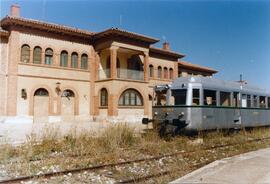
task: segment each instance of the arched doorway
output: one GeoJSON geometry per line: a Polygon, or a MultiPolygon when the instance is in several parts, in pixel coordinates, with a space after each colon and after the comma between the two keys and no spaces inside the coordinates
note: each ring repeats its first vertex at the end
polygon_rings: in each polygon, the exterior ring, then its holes
{"type": "Polygon", "coordinates": [[[69,89],[65,89],[67,90],[64,90],[61,96],[61,110],[62,120],[65,121],[73,121],[75,118],[75,95],[73,91],[69,89]]]}
{"type": "Polygon", "coordinates": [[[37,122],[44,123],[48,122],[49,108],[49,93],[46,89],[42,88],[40,88],[36,90],[34,94],[34,104],[33,102],[34,108],[33,106],[34,112],[34,122],[37,122]]]}

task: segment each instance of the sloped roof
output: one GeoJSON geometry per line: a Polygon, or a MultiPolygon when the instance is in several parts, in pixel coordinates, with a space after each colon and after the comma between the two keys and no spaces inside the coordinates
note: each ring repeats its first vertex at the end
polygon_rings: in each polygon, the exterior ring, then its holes
{"type": "Polygon", "coordinates": [[[195,64],[190,63],[185,61],[179,61],[178,64],[178,66],[183,67],[181,68],[191,69],[193,70],[205,72],[214,74],[215,73],[219,72],[218,71],[211,68],[195,64]]]}
{"type": "Polygon", "coordinates": [[[151,44],[153,44],[159,41],[158,39],[148,36],[145,35],[132,32],[117,28],[110,28],[108,29],[97,33],[92,36],[92,40],[94,41],[99,39],[102,38],[110,36],[123,36],[129,38],[138,40],[151,44]]]}
{"type": "Polygon", "coordinates": [[[96,33],[88,31],[76,28],[58,24],[45,22],[37,20],[31,19],[22,18],[22,17],[7,16],[3,18],[0,23],[2,27],[6,27],[12,25],[18,25],[26,27],[30,27],[49,31],[54,32],[76,36],[89,37],[96,33]]]}

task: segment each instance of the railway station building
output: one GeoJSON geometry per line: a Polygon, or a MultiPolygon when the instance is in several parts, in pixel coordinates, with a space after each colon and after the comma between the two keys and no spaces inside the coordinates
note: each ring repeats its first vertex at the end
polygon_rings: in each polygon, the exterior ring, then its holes
{"type": "Polygon", "coordinates": [[[1,38],[0,47],[0,117],[14,117],[23,116],[34,122],[81,121],[131,121],[150,116],[153,96],[153,87],[158,84],[164,84],[171,83],[175,78],[190,75],[197,75],[210,77],[218,71],[213,69],[183,61],[185,55],[171,50],[168,42],[163,43],[162,49],[152,46],[160,40],[148,36],[116,28],[112,28],[99,32],[94,32],[42,21],[24,18],[20,16],[20,9],[19,5],[12,5],[10,14],[1,20],[0,34],[1,38]]]}

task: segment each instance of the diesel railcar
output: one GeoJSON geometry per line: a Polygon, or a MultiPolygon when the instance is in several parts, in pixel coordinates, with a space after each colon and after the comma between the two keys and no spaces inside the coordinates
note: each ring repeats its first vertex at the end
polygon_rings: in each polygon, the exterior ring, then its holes
{"type": "Polygon", "coordinates": [[[170,134],[176,134],[183,131],[198,131],[218,129],[237,129],[247,127],[270,126],[270,92],[247,84],[243,82],[230,82],[212,78],[200,77],[180,77],[170,84],[168,85],[161,85],[155,86],[154,91],[155,95],[152,108],[152,119],[144,118],[142,121],[143,124],[147,124],[152,121],[154,127],[157,127],[161,135],[170,134]]]}

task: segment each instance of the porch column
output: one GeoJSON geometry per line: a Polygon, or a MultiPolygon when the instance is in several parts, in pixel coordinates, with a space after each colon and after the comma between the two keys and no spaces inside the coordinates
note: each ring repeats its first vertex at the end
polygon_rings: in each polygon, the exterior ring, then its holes
{"type": "Polygon", "coordinates": [[[117,75],[117,53],[118,47],[113,46],[111,47],[110,48],[110,75],[112,79],[116,79],[117,75]]]}
{"type": "MultiPolygon", "coordinates": [[[[94,53],[95,55],[94,61],[95,60],[93,68],[95,69],[93,71],[92,69],[92,73],[96,74],[94,76],[95,80],[99,80],[100,78],[100,69],[99,68],[101,61],[99,52],[96,52],[94,53]]],[[[89,69],[91,70],[91,68],[89,69]]]]}
{"type": "Polygon", "coordinates": [[[148,81],[149,79],[149,53],[148,52],[144,52],[144,81],[148,81]]]}

